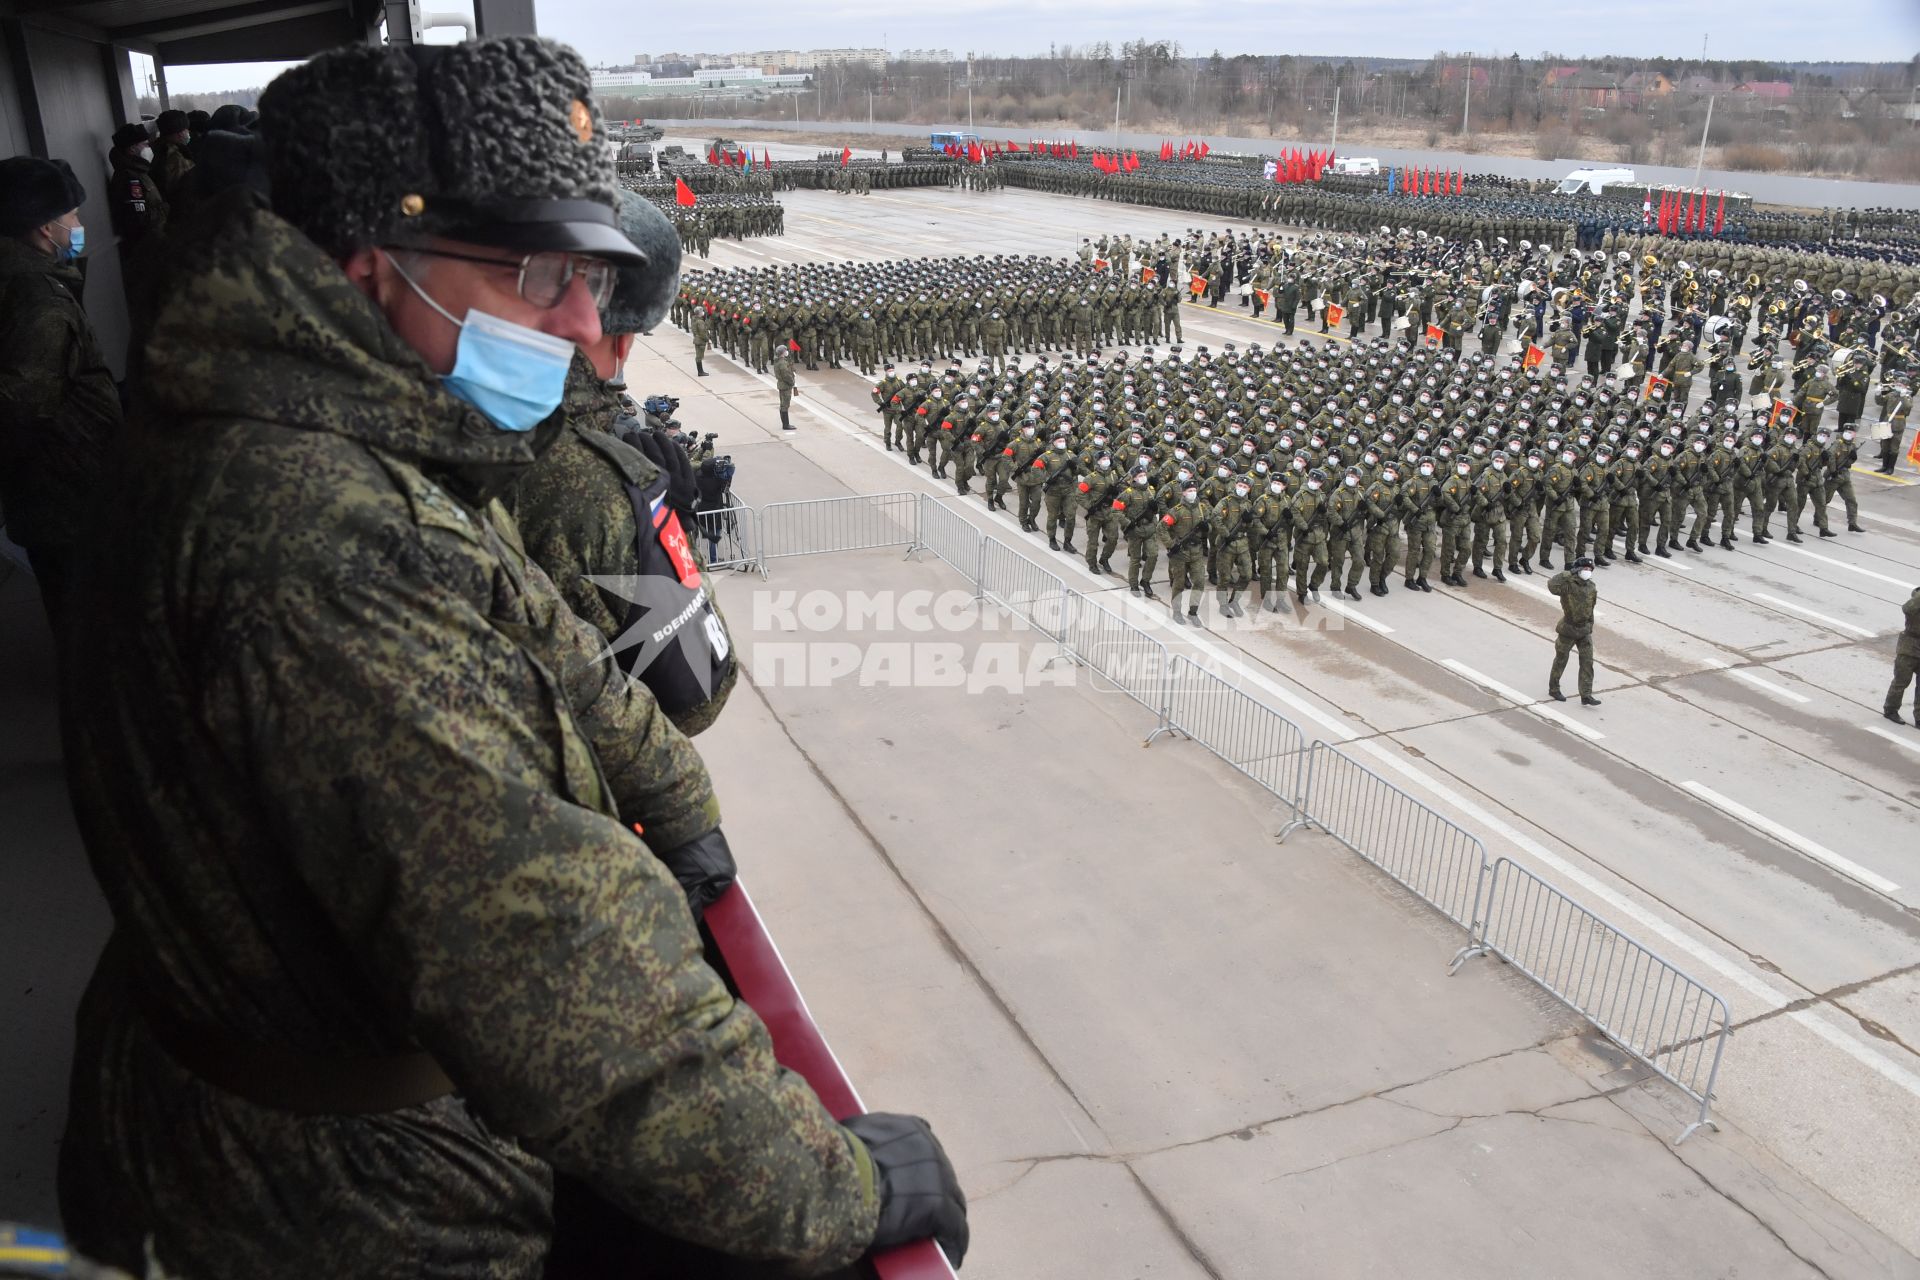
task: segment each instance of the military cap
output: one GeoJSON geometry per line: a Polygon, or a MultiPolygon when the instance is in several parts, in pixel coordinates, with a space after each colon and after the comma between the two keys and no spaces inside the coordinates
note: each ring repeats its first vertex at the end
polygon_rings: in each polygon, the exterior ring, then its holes
{"type": "Polygon", "coordinates": [[[604,332],[616,334],[651,332],[672,305],[682,255],[679,237],[671,223],[651,202],[631,191],[619,191],[619,229],[644,256],[643,262],[624,262],[617,274],[613,295],[600,315],[604,332]]]}
{"type": "Polygon", "coordinates": [[[163,137],[189,129],[188,115],[179,109],[170,109],[159,113],[155,123],[156,134],[163,137]]]}
{"type": "Polygon", "coordinates": [[[0,161],[0,235],[17,236],[77,209],[85,200],[85,190],[66,162],[27,156],[16,156],[0,161]]]}
{"type": "Polygon", "coordinates": [[[225,104],[214,111],[208,121],[208,128],[215,131],[244,132],[251,129],[261,119],[256,113],[243,106],[236,104],[225,104]]]}
{"type": "Polygon", "coordinates": [[[261,97],[261,128],[268,141],[274,208],[337,257],[369,245],[402,243],[435,235],[519,251],[565,250],[642,264],[646,257],[620,230],[616,219],[614,166],[599,111],[591,104],[590,71],[574,50],[542,37],[513,35],[478,39],[451,46],[346,46],[327,51],[277,78],[261,97]]]}
{"type": "Polygon", "coordinates": [[[136,147],[151,142],[151,137],[144,123],[133,122],[124,124],[117,128],[111,136],[112,146],[117,149],[136,147]]]}
{"type": "Polygon", "coordinates": [[[187,113],[188,127],[196,136],[210,129],[211,115],[204,110],[197,109],[187,113]]]}

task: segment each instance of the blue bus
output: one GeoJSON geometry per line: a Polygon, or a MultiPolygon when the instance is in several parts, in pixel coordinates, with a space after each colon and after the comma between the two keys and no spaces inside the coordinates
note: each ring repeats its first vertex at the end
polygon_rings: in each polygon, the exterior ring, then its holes
{"type": "Polygon", "coordinates": [[[981,143],[979,135],[968,132],[935,132],[930,135],[932,148],[942,149],[949,145],[957,146],[964,150],[971,144],[981,143]]]}

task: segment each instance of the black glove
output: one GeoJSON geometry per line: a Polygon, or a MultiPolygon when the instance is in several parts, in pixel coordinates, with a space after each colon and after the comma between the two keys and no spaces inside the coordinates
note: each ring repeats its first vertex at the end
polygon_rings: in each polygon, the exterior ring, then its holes
{"type": "Polygon", "coordinates": [[[718,898],[735,880],[737,869],[727,841],[720,829],[716,828],[690,841],[656,856],[674,875],[686,894],[695,923],[700,923],[705,908],[718,898]]]}
{"type": "Polygon", "coordinates": [[[683,528],[691,534],[694,528],[694,514],[697,491],[694,470],[687,452],[660,430],[648,430],[637,435],[636,442],[642,451],[666,476],[668,481],[665,499],[670,508],[679,515],[683,528]]]}
{"type": "Polygon", "coordinates": [[[870,1249],[883,1250],[931,1236],[955,1268],[961,1266],[969,1241],[966,1200],[950,1162],[926,1121],[916,1116],[882,1113],[871,1113],[847,1119],[843,1125],[864,1143],[872,1157],[881,1204],[878,1226],[870,1249]]]}

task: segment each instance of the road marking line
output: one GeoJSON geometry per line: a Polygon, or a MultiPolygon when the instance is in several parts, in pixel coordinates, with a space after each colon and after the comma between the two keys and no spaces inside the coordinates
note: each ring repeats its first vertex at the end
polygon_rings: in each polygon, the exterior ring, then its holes
{"type": "Polygon", "coordinates": [[[1689,575],[1696,572],[1676,557],[1642,557],[1645,562],[1659,568],[1689,575]]]}
{"type": "Polygon", "coordinates": [[[1839,568],[1845,569],[1860,575],[1894,585],[1904,590],[1911,589],[1909,580],[1894,577],[1792,546],[1785,546],[1779,549],[1799,555],[1839,568]]]}
{"type": "Polygon", "coordinates": [[[1507,580],[1509,585],[1553,601],[1552,593],[1545,588],[1517,576],[1509,575],[1507,580]]]}
{"type": "Polygon", "coordinates": [[[1478,684],[1503,697],[1591,741],[1601,741],[1605,735],[1582,724],[1568,716],[1497,681],[1449,657],[1442,664],[1472,682],[1478,684]]]}
{"type": "Polygon", "coordinates": [[[1862,510],[1861,515],[1863,521],[1877,521],[1913,532],[1920,532],[1920,524],[1899,518],[1862,510]]]}
{"type": "Polygon", "coordinates": [[[1863,884],[1888,895],[1897,894],[1899,886],[1883,877],[1766,817],[1718,793],[1696,781],[1686,781],[1681,784],[1684,789],[1724,812],[1771,835],[1781,842],[1863,884]]]}
{"type": "Polygon", "coordinates": [[[1915,482],[1882,473],[1876,468],[1867,468],[1854,463],[1850,469],[1861,474],[1870,476],[1881,481],[1903,486],[1910,485],[1915,482]]]}
{"type": "Polygon", "coordinates": [[[1807,608],[1792,602],[1761,592],[1750,592],[1752,597],[1780,608],[1795,612],[1814,619],[1833,628],[1849,631],[1865,638],[1874,638],[1875,632],[1857,626],[1807,608]]]}
{"type": "Polygon", "coordinates": [[[1729,668],[1727,673],[1756,687],[1781,697],[1803,704],[1810,703],[1810,698],[1762,678],[1748,670],[1736,668],[1729,668]]]}
{"type": "Polygon", "coordinates": [[[1920,753],[1920,735],[1899,735],[1879,728],[1875,726],[1864,726],[1868,732],[1909,750],[1920,753]]]}
{"type": "Polygon", "coordinates": [[[1319,607],[1329,609],[1382,635],[1390,635],[1395,630],[1386,624],[1372,618],[1349,606],[1331,600],[1321,601],[1319,607]]]}

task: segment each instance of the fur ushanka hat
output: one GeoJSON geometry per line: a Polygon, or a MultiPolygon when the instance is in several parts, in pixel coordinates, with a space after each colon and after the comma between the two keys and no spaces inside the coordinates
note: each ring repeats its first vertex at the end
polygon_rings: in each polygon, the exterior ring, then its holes
{"type": "Polygon", "coordinates": [[[267,142],[273,208],[337,258],[371,245],[406,244],[432,235],[526,252],[560,249],[643,265],[645,257],[621,231],[616,220],[614,164],[599,112],[591,103],[589,70],[575,51],[550,39],[518,35],[478,39],[451,46],[344,47],[325,52],[274,80],[261,97],[259,129],[267,142]]]}

